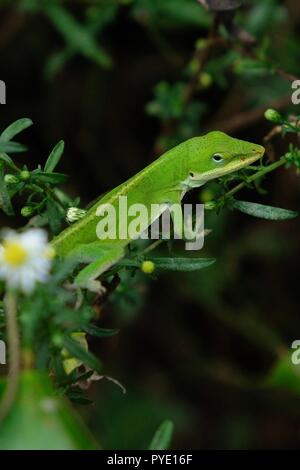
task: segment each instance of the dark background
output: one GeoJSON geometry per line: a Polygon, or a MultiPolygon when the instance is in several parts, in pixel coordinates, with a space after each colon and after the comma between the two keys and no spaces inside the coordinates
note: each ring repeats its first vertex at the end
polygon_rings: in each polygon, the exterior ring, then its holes
{"type": "MultiPolygon", "coordinates": [[[[280,386],[267,386],[266,381],[277,362],[291,352],[292,340],[300,338],[299,297],[299,219],[281,222],[268,222],[225,210],[218,215],[208,215],[206,225],[214,230],[207,239],[203,255],[217,257],[215,265],[198,273],[167,273],[152,280],[140,273],[134,278],[125,278],[101,311],[104,326],[121,327],[117,338],[90,341],[91,348],[99,354],[105,365],[105,372],[122,383],[128,391],[126,395],[113,383],[104,379],[91,387],[90,392],[94,404],[81,410],[88,420],[104,448],[142,448],[146,446],[159,423],[167,417],[175,422],[174,449],[204,449],[287,448],[300,447],[300,402],[298,394],[288,389],[291,382],[282,380],[280,386]]],[[[31,169],[43,162],[58,139],[65,139],[66,149],[60,170],[71,175],[65,189],[71,195],[81,195],[82,206],[143,168],[155,158],[157,139],[161,132],[161,123],[145,111],[146,104],[153,99],[153,88],[160,81],[182,80],[184,67],[192,56],[196,39],[207,37],[207,29],[190,23],[162,26],[161,31],[176,57],[175,62],[166,57],[141,19],[131,13],[130,1],[121,5],[117,14],[98,39],[114,60],[113,68],[106,70],[77,53],[50,79],[46,72],[49,56],[64,48],[64,40],[43,12],[18,10],[18,1],[0,3],[0,78],[7,83],[7,105],[1,107],[0,128],[21,117],[30,117],[35,125],[22,135],[22,141],[31,149],[23,158],[31,169]]],[[[270,102],[274,93],[279,97],[290,94],[290,83],[278,78],[257,77],[246,82],[228,72],[229,83],[223,88],[216,85],[193,97],[206,105],[206,111],[199,122],[198,135],[235,116],[270,102]]],[[[297,0],[281,2],[250,2],[242,14],[246,24],[252,9],[259,4],[270,3],[283,14],[277,21],[269,20],[261,29],[274,45],[272,52],[279,65],[300,77],[299,6],[297,0]]],[[[299,179],[293,170],[280,169],[267,178],[264,184],[267,194],[261,195],[249,190],[244,191],[240,198],[297,210],[300,198],[299,179]]],[[[245,127],[232,129],[232,135],[259,143],[271,128],[271,124],[259,118],[245,127]]],[[[64,5],[79,21],[83,21],[89,2],[69,2],[64,5]]],[[[274,145],[277,158],[287,150],[288,143],[277,138],[274,145]]],[[[12,223],[1,214],[0,226],[12,223]]],[[[21,217],[15,221],[17,226],[25,222],[21,217]]],[[[291,106],[281,111],[297,112],[291,106]]]]}

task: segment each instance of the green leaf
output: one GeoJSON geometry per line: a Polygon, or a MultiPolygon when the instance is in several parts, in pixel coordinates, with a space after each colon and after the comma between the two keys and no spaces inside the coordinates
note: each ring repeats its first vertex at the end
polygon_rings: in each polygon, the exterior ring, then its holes
{"type": "Polygon", "coordinates": [[[179,28],[208,28],[211,23],[211,17],[208,11],[198,5],[196,1],[192,0],[141,0],[135,0],[132,13],[136,19],[147,17],[147,22],[150,22],[159,28],[164,27],[179,28]]]}
{"type": "Polygon", "coordinates": [[[27,128],[33,125],[33,123],[31,119],[25,118],[23,118],[16,121],[9,126],[4,130],[0,136],[0,141],[2,142],[6,142],[10,141],[13,137],[21,132],[27,128]]]}
{"type": "Polygon", "coordinates": [[[147,261],[148,260],[152,261],[155,265],[156,269],[162,269],[174,271],[193,271],[205,268],[213,264],[216,260],[213,258],[169,258],[147,257],[147,261]]]}
{"type": "Polygon", "coordinates": [[[0,141],[0,153],[18,153],[23,152],[27,150],[27,147],[19,143],[15,142],[10,142],[0,141]]]}
{"type": "Polygon", "coordinates": [[[292,355],[294,352],[293,350],[292,353],[288,353],[281,356],[276,362],[267,376],[263,381],[262,385],[273,388],[280,388],[287,389],[299,395],[300,395],[300,370],[299,365],[294,365],[292,362],[292,355]]]}
{"type": "Polygon", "coordinates": [[[9,216],[10,216],[14,215],[14,211],[11,202],[10,196],[6,185],[4,179],[4,173],[3,164],[0,164],[0,208],[9,216]]]}
{"type": "Polygon", "coordinates": [[[38,170],[36,170],[32,172],[32,180],[37,182],[38,181],[45,183],[48,183],[54,185],[60,184],[65,182],[68,177],[67,175],[59,173],[48,173],[38,170]]]}
{"type": "Polygon", "coordinates": [[[55,201],[51,200],[53,199],[48,199],[47,202],[47,214],[49,225],[53,234],[55,234],[55,235],[59,233],[61,229],[61,216],[59,208],[55,201]]]}
{"type": "Polygon", "coordinates": [[[73,339],[69,336],[65,336],[63,344],[65,348],[71,355],[72,356],[78,359],[88,366],[94,370],[98,372],[100,372],[102,368],[101,362],[91,353],[82,348],[78,342],[73,339]]]}
{"type": "Polygon", "coordinates": [[[73,402],[76,404],[83,405],[89,405],[93,403],[92,401],[87,398],[82,390],[73,389],[71,388],[67,393],[67,397],[73,402]]]}
{"type": "Polygon", "coordinates": [[[59,162],[63,154],[64,150],[64,145],[65,145],[63,140],[61,140],[54,148],[50,154],[46,162],[44,169],[45,172],[52,173],[59,162]]]}
{"type": "Polygon", "coordinates": [[[168,420],[165,420],[159,427],[155,433],[155,434],[150,444],[149,449],[150,450],[168,450],[170,446],[173,433],[174,426],[172,421],[168,420]]]}
{"type": "Polygon", "coordinates": [[[5,163],[11,168],[15,170],[17,169],[17,168],[12,159],[5,153],[0,153],[0,160],[5,163]]]}
{"type": "MultiPolygon", "coordinates": [[[[178,257],[176,258],[172,258],[162,257],[164,258],[157,257],[153,257],[147,256],[147,261],[152,261],[155,265],[155,269],[161,270],[182,271],[194,271],[202,269],[210,266],[215,263],[216,259],[214,258],[182,258],[178,257]]],[[[126,259],[119,262],[118,266],[141,268],[141,262],[138,260],[126,259]]]]}
{"type": "Polygon", "coordinates": [[[119,330],[114,329],[110,329],[100,328],[95,325],[91,324],[83,327],[84,331],[90,335],[92,336],[101,337],[110,337],[115,335],[118,334],[119,330]]]}
{"type": "MultiPolygon", "coordinates": [[[[98,36],[101,31],[109,24],[111,23],[117,14],[118,10],[118,5],[114,3],[97,5],[97,9],[93,9],[92,13],[89,16],[89,11],[85,28],[87,32],[94,38],[98,36]]],[[[46,65],[45,74],[47,78],[52,78],[76,53],[76,48],[74,45],[68,44],[64,50],[56,52],[49,59],[46,65]]]]}
{"type": "Polygon", "coordinates": [[[244,201],[233,201],[230,205],[241,212],[245,213],[252,216],[269,220],[285,220],[294,218],[298,216],[298,212],[290,210],[269,206],[250,202],[244,201]]]}
{"type": "Polygon", "coordinates": [[[180,82],[176,82],[175,84],[170,84],[164,81],[155,86],[154,93],[155,99],[147,104],[146,110],[148,114],[165,120],[170,119],[177,119],[181,117],[184,110],[184,84],[180,82]]]}
{"type": "Polygon", "coordinates": [[[272,74],[273,70],[272,65],[269,64],[265,62],[255,59],[246,59],[242,58],[238,60],[237,60],[235,64],[235,71],[237,74],[244,75],[248,75],[254,77],[262,77],[268,74],[272,74]]]}
{"type": "Polygon", "coordinates": [[[48,3],[42,7],[56,28],[64,38],[67,43],[74,48],[75,48],[85,56],[103,67],[108,68],[113,64],[110,58],[107,54],[97,43],[90,32],[83,26],[75,20],[69,12],[60,6],[48,3]]]}
{"type": "MultiPolygon", "coordinates": [[[[1,423],[0,442],[0,449],[13,450],[90,450],[100,448],[81,419],[71,407],[67,399],[60,396],[47,375],[36,370],[26,370],[21,373],[20,384],[17,395],[8,414],[1,423]]],[[[0,383],[0,400],[4,387],[4,379],[0,383]]]]}

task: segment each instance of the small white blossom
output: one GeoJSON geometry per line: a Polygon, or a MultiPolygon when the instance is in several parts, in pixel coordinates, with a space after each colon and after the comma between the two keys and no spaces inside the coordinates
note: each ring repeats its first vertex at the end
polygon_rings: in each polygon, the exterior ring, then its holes
{"type": "Polygon", "coordinates": [[[48,274],[51,266],[51,260],[54,255],[54,251],[47,242],[47,235],[45,231],[40,229],[31,229],[26,232],[20,234],[11,230],[6,231],[3,236],[3,241],[0,245],[0,278],[6,281],[8,288],[17,289],[27,294],[33,291],[36,282],[46,282],[48,278],[48,274]]]}

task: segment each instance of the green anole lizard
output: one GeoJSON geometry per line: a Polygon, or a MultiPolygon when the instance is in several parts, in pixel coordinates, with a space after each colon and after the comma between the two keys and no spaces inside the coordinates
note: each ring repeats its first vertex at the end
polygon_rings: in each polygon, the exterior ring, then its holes
{"type": "MultiPolygon", "coordinates": [[[[125,254],[126,247],[131,242],[130,238],[122,239],[118,238],[114,239],[100,240],[96,231],[99,220],[99,210],[104,209],[108,205],[112,205],[118,214],[119,196],[126,196],[128,207],[133,204],[142,204],[150,208],[152,203],[167,206],[180,203],[185,193],[192,188],[200,187],[208,181],[236,171],[247,166],[263,156],[265,150],[262,146],[233,138],[219,131],[213,131],[203,136],[191,138],[168,151],[148,166],[127,181],[106,194],[103,198],[91,207],[83,218],[65,230],[52,241],[52,245],[58,257],[72,256],[79,262],[87,265],[79,273],[75,279],[75,285],[92,288],[99,284],[96,280],[100,275],[120,260],[125,254]]],[[[144,230],[152,223],[153,219],[147,221],[144,230]]],[[[160,217],[161,212],[156,214],[156,218],[160,217]]]]}

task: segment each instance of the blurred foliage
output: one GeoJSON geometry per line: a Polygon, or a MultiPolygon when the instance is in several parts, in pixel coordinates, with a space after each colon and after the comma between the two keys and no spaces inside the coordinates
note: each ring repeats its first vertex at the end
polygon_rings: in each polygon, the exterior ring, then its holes
{"type": "Polygon", "coordinates": [[[56,395],[48,376],[37,371],[27,371],[22,374],[19,394],[8,417],[1,425],[0,445],[1,449],[12,450],[17,450],[21,449],[28,450],[32,449],[37,450],[44,450],[46,445],[49,450],[91,450],[99,448],[97,444],[81,422],[70,408],[68,403],[61,397],[56,395]],[[45,434],[40,429],[47,429],[47,445],[45,439],[45,434]]]}
{"type": "MultiPolygon", "coordinates": [[[[26,348],[33,347],[39,369],[48,369],[50,356],[57,389],[79,404],[94,404],[81,410],[104,448],[146,448],[170,446],[171,425],[165,418],[175,423],[174,448],[289,448],[299,446],[299,375],[291,360],[290,346],[300,330],[298,290],[299,220],[294,218],[299,206],[299,107],[291,103],[291,81],[300,76],[299,25],[300,20],[298,0],[249,0],[228,18],[215,17],[195,0],[122,0],[72,1],[7,0],[1,2],[1,78],[7,82],[8,101],[0,128],[8,126],[0,138],[0,204],[6,215],[1,215],[1,225],[25,225],[47,227],[52,235],[62,229],[67,208],[83,205],[144,167],[157,154],[194,135],[217,129],[266,146],[268,162],[210,184],[186,197],[193,202],[202,201],[206,207],[206,227],[212,230],[201,256],[218,261],[203,271],[152,273],[151,278],[137,269],[143,261],[144,246],[134,246],[131,256],[105,277],[110,294],[104,303],[61,286],[68,277],[73,266],[55,266],[56,275],[48,286],[39,288],[33,298],[22,299],[20,319],[26,348]],[[67,375],[63,363],[75,355],[82,365],[67,375]],[[79,330],[87,335],[89,350],[82,348],[72,335],[79,330]],[[101,381],[99,356],[106,374],[126,387],[126,395],[112,380],[101,381]],[[276,109],[281,117],[277,122],[263,119],[266,108],[276,109]],[[22,115],[31,116],[36,124],[33,128],[29,119],[16,120],[22,115]],[[27,166],[24,161],[26,146],[31,150],[27,166]],[[286,219],[275,223],[264,219],[286,219]],[[240,190],[243,201],[235,200],[240,190]],[[27,128],[21,139],[17,134],[27,128]]],[[[16,440],[23,417],[19,401],[8,425],[16,440]]],[[[70,445],[61,417],[52,416],[61,447],[70,445]]],[[[173,264],[172,247],[164,245],[156,248],[156,259],[169,258],[167,269],[173,264]]],[[[44,418],[28,405],[29,419],[40,423],[44,418]]],[[[0,304],[1,337],[5,318],[0,304]]],[[[23,390],[20,400],[30,395],[23,390]]]]}

